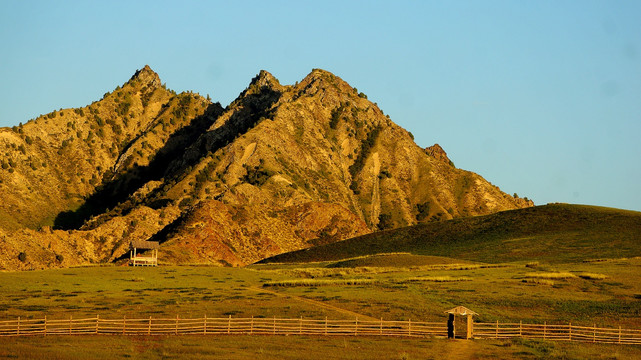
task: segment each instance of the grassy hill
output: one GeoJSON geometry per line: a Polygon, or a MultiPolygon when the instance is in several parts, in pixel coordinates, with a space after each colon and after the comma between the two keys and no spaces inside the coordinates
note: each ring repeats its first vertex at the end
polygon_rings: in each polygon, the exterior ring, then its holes
{"type": "Polygon", "coordinates": [[[327,245],[289,253],[267,259],[262,262],[301,262],[326,261],[393,252],[404,252],[416,255],[443,256],[466,260],[493,263],[519,261],[544,261],[554,263],[581,261],[591,259],[628,257],[641,256],[641,213],[616,209],[590,206],[562,204],[552,204],[538,207],[502,212],[485,216],[456,219],[444,222],[424,224],[370,234],[327,245]]]}

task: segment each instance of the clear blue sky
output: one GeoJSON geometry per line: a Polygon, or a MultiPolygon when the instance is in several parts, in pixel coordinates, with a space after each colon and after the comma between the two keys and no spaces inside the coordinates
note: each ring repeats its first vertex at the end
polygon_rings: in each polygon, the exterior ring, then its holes
{"type": "Polygon", "coordinates": [[[440,143],[458,167],[477,172],[503,190],[532,198],[536,203],[569,202],[641,210],[641,20],[641,1],[490,1],[247,1],[239,2],[195,1],[56,1],[0,0],[0,126],[12,126],[56,109],[85,106],[126,81],[138,69],[148,63],[174,91],[194,90],[227,106],[262,68],[269,71],[285,85],[302,79],[313,68],[328,69],[368,95],[391,119],[413,133],[420,147],[440,143]]]}

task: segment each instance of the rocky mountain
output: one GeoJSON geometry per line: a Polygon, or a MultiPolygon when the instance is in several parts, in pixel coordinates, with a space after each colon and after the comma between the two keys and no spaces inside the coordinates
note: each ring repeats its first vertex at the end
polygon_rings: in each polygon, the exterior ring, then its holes
{"type": "Polygon", "coordinates": [[[392,122],[376,105],[337,76],[317,68],[296,85],[282,85],[270,73],[262,71],[227,109],[195,93],[174,93],[162,85],[158,75],[146,66],[120,87],[85,108],[58,110],[11,129],[0,129],[0,147],[3,151],[0,177],[0,269],[23,269],[113,261],[123,256],[130,240],[147,239],[161,241],[160,261],[186,263],[212,263],[240,266],[280,253],[341,240],[378,230],[531,206],[530,200],[512,197],[474,173],[456,168],[439,145],[422,149],[414,143],[412,135],[392,122]]]}

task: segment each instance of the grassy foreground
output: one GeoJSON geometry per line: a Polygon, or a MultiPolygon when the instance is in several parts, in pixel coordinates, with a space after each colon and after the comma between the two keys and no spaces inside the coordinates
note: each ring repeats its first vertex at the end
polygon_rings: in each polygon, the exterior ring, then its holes
{"type": "MultiPolygon", "coordinates": [[[[140,268],[110,266],[24,272],[0,272],[0,299],[1,319],[34,318],[64,319],[98,315],[102,318],[179,317],[272,317],[352,319],[361,316],[392,320],[447,321],[443,311],[458,305],[465,305],[480,313],[479,321],[517,321],[540,323],[572,323],[578,325],[620,326],[641,329],[641,259],[636,258],[594,262],[561,264],[529,263],[484,264],[395,253],[347,260],[309,264],[257,265],[247,268],[226,268],[197,266],[140,268]],[[348,279],[366,279],[362,283],[348,279]]],[[[641,347],[515,340],[511,341],[449,341],[442,339],[412,339],[357,337],[213,336],[128,337],[114,336],[49,336],[25,338],[0,338],[0,357],[37,358],[216,358],[244,359],[251,358],[316,359],[320,353],[327,359],[359,359],[378,358],[401,359],[448,358],[467,358],[474,359],[553,358],[574,359],[591,358],[624,359],[641,357],[641,347]]]]}
{"type": "Polygon", "coordinates": [[[0,358],[39,359],[160,359],[277,359],[355,359],[381,359],[400,360],[423,359],[568,359],[636,359],[641,353],[639,347],[517,340],[509,341],[480,341],[350,337],[218,336],[135,337],[107,336],[53,337],[32,338],[0,338],[0,358]]]}
{"type": "MultiPolygon", "coordinates": [[[[539,323],[641,329],[641,246],[639,242],[638,213],[596,208],[555,205],[531,212],[517,212],[435,226],[453,227],[433,236],[444,241],[446,235],[462,231],[446,246],[422,233],[386,233],[391,245],[376,243],[371,237],[337,244],[332,258],[319,257],[328,250],[291,255],[288,263],[257,264],[244,268],[226,268],[202,266],[163,266],[155,268],[136,268],[117,266],[91,267],[23,272],[0,272],[0,320],[34,318],[62,319],[100,316],[105,319],[163,317],[198,318],[203,317],[264,317],[324,319],[382,318],[386,320],[446,321],[445,310],[461,304],[479,313],[475,321],[539,323]],[[565,219],[565,224],[555,224],[555,219],[565,219]],[[468,221],[480,222],[472,227],[468,221]]],[[[641,346],[532,341],[519,339],[507,341],[381,338],[364,337],[196,336],[157,337],[87,336],[56,336],[23,338],[0,338],[0,358],[111,358],[142,358],[317,359],[321,353],[324,359],[519,359],[622,359],[641,358],[641,346]]]]}

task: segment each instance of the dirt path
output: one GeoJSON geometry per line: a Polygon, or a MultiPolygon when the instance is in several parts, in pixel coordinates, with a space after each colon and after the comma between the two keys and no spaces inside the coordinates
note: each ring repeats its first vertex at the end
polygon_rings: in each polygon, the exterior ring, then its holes
{"type": "Polygon", "coordinates": [[[318,307],[334,311],[357,318],[360,320],[374,321],[378,321],[381,319],[378,319],[334,306],[320,301],[314,300],[299,296],[279,293],[279,292],[267,289],[256,287],[248,287],[248,289],[253,291],[267,293],[272,294],[279,297],[296,300],[302,302],[308,303],[318,307]]]}
{"type": "Polygon", "coordinates": [[[472,359],[476,359],[475,355],[474,344],[472,340],[447,340],[446,353],[445,351],[446,357],[443,359],[459,360],[472,359]]]}

